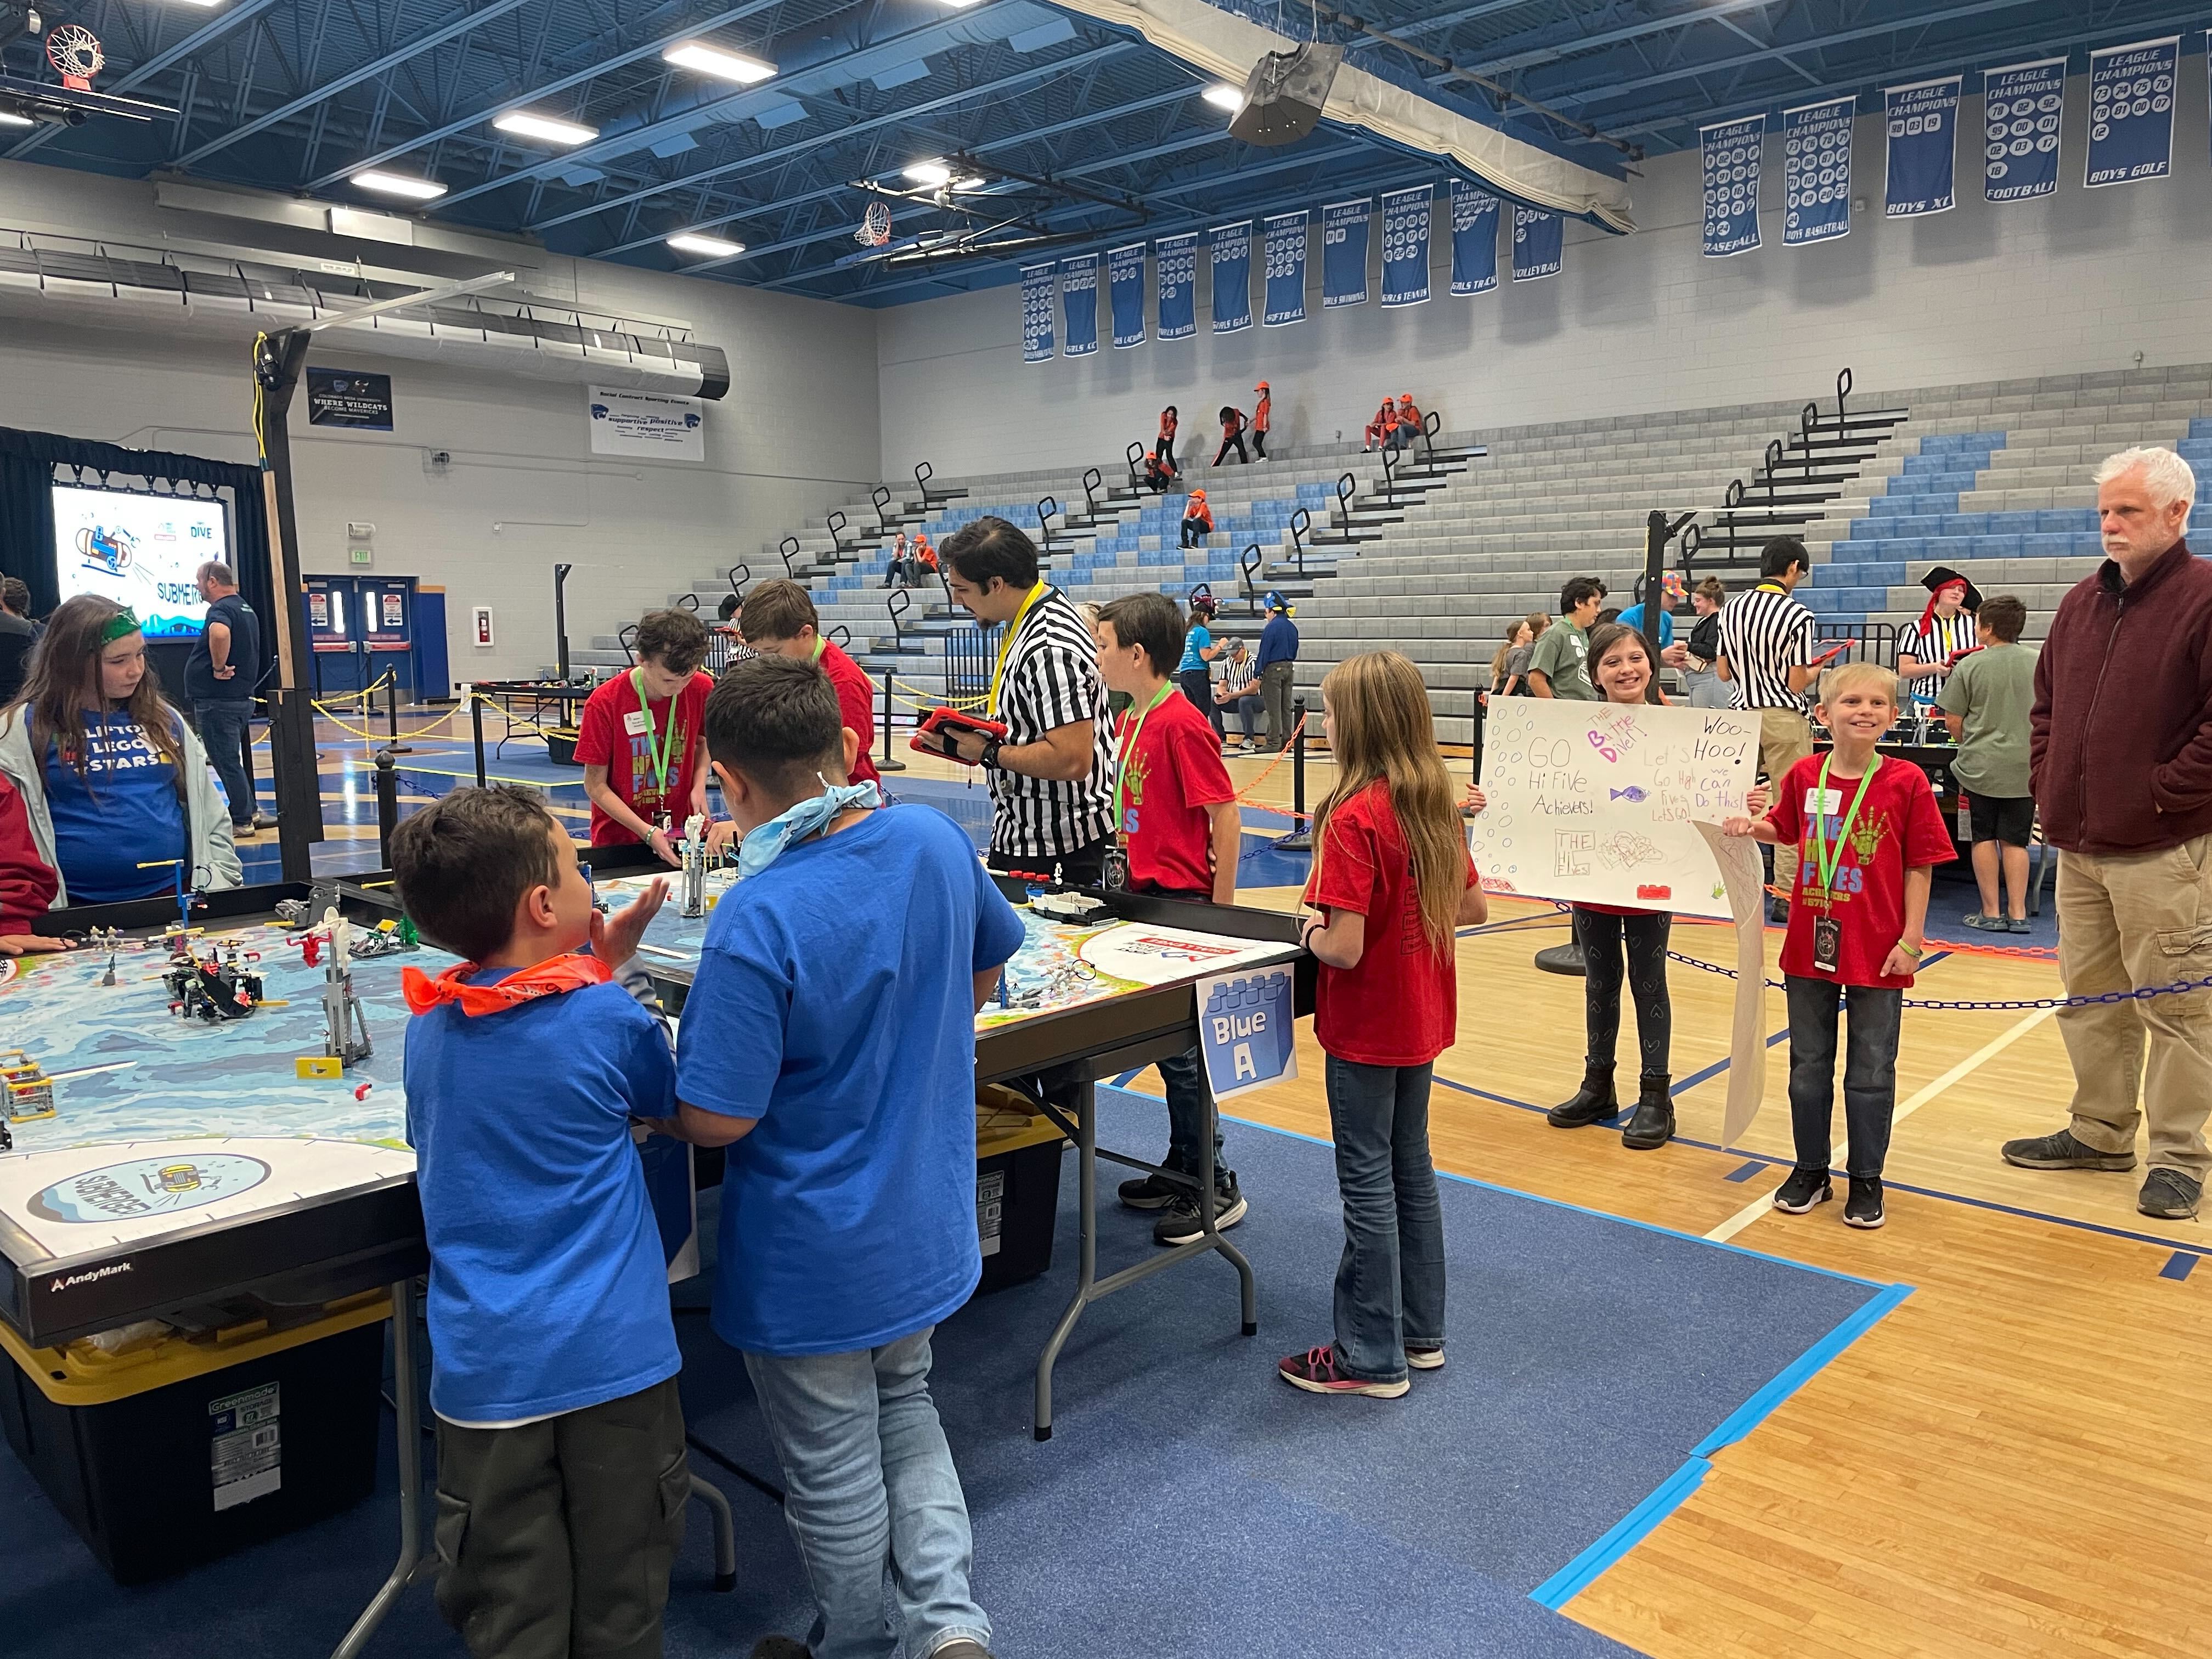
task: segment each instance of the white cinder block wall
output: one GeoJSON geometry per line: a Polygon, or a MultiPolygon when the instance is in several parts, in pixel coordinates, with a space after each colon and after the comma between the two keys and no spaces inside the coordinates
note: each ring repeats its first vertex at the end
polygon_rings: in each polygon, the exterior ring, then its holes
{"type": "MultiPolygon", "coordinates": [[[[1571,222],[1559,276],[1513,284],[1502,237],[1500,289],[1468,300],[1449,296],[1449,216],[1442,183],[1431,242],[1433,299],[1419,307],[1321,309],[1318,199],[1269,204],[1270,210],[1314,208],[1307,321],[1211,337],[1209,264],[1200,258],[1197,337],[1114,351],[1104,312],[1097,356],[1029,366],[1021,362],[1018,285],[885,310],[879,328],[884,463],[896,473],[926,458],[946,476],[1084,462],[1114,467],[1131,440],[1150,440],[1163,404],[1180,407],[1187,453],[1212,452],[1212,411],[1226,401],[1248,410],[1255,378],[1272,381],[1279,444],[1354,439],[1382,394],[1410,391],[1453,430],[1813,397],[1847,363],[1866,391],[2101,370],[2201,360],[2212,283],[2212,163],[2207,163],[2205,76],[2184,72],[2176,103],[2174,174],[2165,181],[2083,190],[2087,83],[2069,82],[2058,191],[2037,202],[1991,205],[1983,199],[1978,92],[1961,102],[1956,209],[1942,216],[1885,222],[1882,119],[1863,115],[1856,127],[1852,193],[1867,204],[1844,239],[1803,249],[1782,246],[1781,136],[1765,139],[1760,249],[1723,261],[1699,255],[1699,160],[1694,149],[1648,161],[1634,187],[1638,233],[1622,238],[1571,222]]],[[[1379,296],[1379,210],[1370,237],[1370,294],[1379,296]]]]}
{"type": "MultiPolygon", "coordinates": [[[[291,425],[302,565],[307,572],[348,570],[347,523],[374,523],[374,573],[413,575],[447,589],[450,664],[455,679],[531,673],[555,660],[550,567],[573,562],[568,596],[572,644],[582,647],[709,571],[748,560],[808,515],[862,495],[878,476],[875,313],[857,308],[530,251],[533,288],[617,314],[686,321],[731,360],[730,394],[706,408],[704,465],[592,456],[583,386],[506,377],[405,359],[379,360],[318,343],[310,362],[390,373],[394,385],[394,431],[362,434],[307,425],[304,391],[295,400],[291,425]],[[471,607],[494,606],[496,647],[479,650],[468,636],[471,607]],[[427,465],[437,449],[453,459],[441,472],[427,465]]],[[[246,345],[163,336],[158,307],[132,306],[129,331],[0,316],[0,424],[240,461],[252,459],[246,345]]],[[[0,228],[41,229],[158,246],[174,224],[148,185],[21,162],[0,165],[0,228]]],[[[489,258],[513,257],[513,244],[446,240],[489,258]]]]}

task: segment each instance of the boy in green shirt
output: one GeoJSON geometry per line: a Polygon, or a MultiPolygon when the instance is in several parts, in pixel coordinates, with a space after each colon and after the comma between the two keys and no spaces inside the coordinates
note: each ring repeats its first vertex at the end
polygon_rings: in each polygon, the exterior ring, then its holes
{"type": "Polygon", "coordinates": [[[2030,786],[2030,720],[2036,664],[2035,652],[2017,643],[2027,615],[2022,600],[2001,594],[1984,600],[1977,617],[1978,649],[1958,659],[1937,700],[1937,708],[1960,750],[1950,769],[1968,799],[1972,865],[1980,893],[1980,910],[1963,917],[1965,926],[1982,931],[2026,933],[2025,899],[2030,866],[2027,850],[2036,812],[2030,786]],[[2001,904],[2000,878],[2009,902],[2008,914],[2001,904]]]}
{"type": "Polygon", "coordinates": [[[1566,581],[1561,592],[1559,623],[1542,635],[1528,666],[1529,683],[1535,696],[1588,701],[1602,700],[1587,672],[1587,634],[1602,606],[1607,591],[1603,583],[1594,577],[1577,577],[1566,581]]]}

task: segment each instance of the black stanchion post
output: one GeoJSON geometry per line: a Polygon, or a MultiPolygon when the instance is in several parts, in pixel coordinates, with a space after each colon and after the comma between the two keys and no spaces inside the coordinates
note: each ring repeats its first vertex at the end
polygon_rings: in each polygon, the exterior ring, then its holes
{"type": "Polygon", "coordinates": [[[892,673],[886,670],[883,690],[883,712],[881,723],[883,736],[882,756],[877,765],[878,772],[896,772],[908,769],[904,763],[893,757],[891,726],[893,709],[892,673]]]}
{"type": "Polygon", "coordinates": [[[386,682],[386,699],[388,732],[391,738],[396,742],[399,736],[398,696],[396,671],[387,672],[386,682]]]}
{"type": "Polygon", "coordinates": [[[1292,709],[1294,734],[1292,753],[1293,784],[1293,820],[1291,831],[1275,842],[1276,848],[1285,850],[1310,850],[1312,841],[1306,817],[1305,762],[1305,739],[1304,726],[1308,707],[1304,697],[1295,698],[1292,709]]]}
{"type": "Polygon", "coordinates": [[[379,836],[380,867],[388,871],[392,866],[392,838],[398,822],[398,786],[393,751],[387,747],[376,754],[374,785],[379,836]]]}
{"type": "Polygon", "coordinates": [[[486,786],[487,780],[483,714],[483,700],[472,690],[471,694],[471,712],[477,784],[479,787],[486,786]]]}

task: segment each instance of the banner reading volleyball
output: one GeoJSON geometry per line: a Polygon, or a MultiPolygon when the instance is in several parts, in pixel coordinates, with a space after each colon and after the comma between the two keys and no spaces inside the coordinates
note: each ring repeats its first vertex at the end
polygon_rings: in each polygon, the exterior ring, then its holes
{"type": "Polygon", "coordinates": [[[1455,296],[1473,295],[1492,290],[1498,286],[1498,228],[1500,198],[1462,179],[1452,180],[1452,268],[1450,291],[1455,296]]]}
{"type": "Polygon", "coordinates": [[[1429,263],[1432,186],[1427,185],[1384,194],[1382,198],[1383,248],[1382,274],[1382,305],[1389,308],[1426,302],[1430,296],[1429,263]]]}
{"type": "Polygon", "coordinates": [[[1847,97],[1785,111],[1782,120],[1784,141],[1784,187],[1785,212],[1784,245],[1801,246],[1847,235],[1850,230],[1851,151],[1856,97],[1847,97]]]}
{"type": "Polygon", "coordinates": [[[1367,303],[1369,297],[1367,270],[1371,199],[1364,199],[1323,206],[1323,308],[1367,303]]]}
{"type": "Polygon", "coordinates": [[[1143,300],[1146,245],[1141,243],[1110,251],[1108,255],[1109,289],[1112,321],[1112,343],[1115,349],[1128,349],[1142,344],[1146,338],[1143,300]]]}
{"type": "Polygon", "coordinates": [[[1060,263],[1061,293],[1066,324],[1062,353],[1067,358],[1097,354],[1098,344],[1098,254],[1092,253],[1065,258],[1060,263]]]}
{"type": "Polygon", "coordinates": [[[2085,186],[2094,188],[2166,176],[2171,169],[2172,100],[2178,67],[2179,36],[2093,52],[2090,55],[2090,107],[2085,186]]]}
{"type": "Polygon", "coordinates": [[[1024,361],[1029,364],[1050,361],[1054,355],[1054,264],[1022,267],[1022,317],[1024,361]]]}
{"type": "Polygon", "coordinates": [[[1519,282],[1535,280],[1558,275],[1563,265],[1563,224],[1559,215],[1516,205],[1514,211],[1513,281],[1519,282]]]}
{"type": "Polygon", "coordinates": [[[1703,255],[1711,258],[1728,257],[1760,246],[1757,203],[1763,156],[1764,114],[1701,127],[1699,132],[1703,178],[1703,255]]]}
{"type": "Polygon", "coordinates": [[[1949,210],[1954,205],[1956,119],[1962,76],[1954,76],[1885,91],[1887,143],[1886,217],[1920,216],[1949,210]]]}
{"type": "Polygon", "coordinates": [[[1304,320],[1309,212],[1303,210],[1271,216],[1263,221],[1264,296],[1262,319],[1263,326],[1280,326],[1304,320]]]}
{"type": "Polygon", "coordinates": [[[1155,241],[1155,276],[1157,290],[1158,337],[1162,341],[1182,340],[1195,336],[1194,279],[1198,234],[1188,233],[1159,239],[1155,241]]]}
{"type": "Polygon", "coordinates": [[[2066,59],[2060,58],[1984,71],[1984,198],[1990,202],[2016,201],[2054,194],[2059,169],[2066,59]]]}
{"type": "Polygon", "coordinates": [[[1212,331],[1218,335],[1249,329],[1253,323],[1250,289],[1252,222],[1249,220],[1213,228],[1209,234],[1212,282],[1212,331]]]}

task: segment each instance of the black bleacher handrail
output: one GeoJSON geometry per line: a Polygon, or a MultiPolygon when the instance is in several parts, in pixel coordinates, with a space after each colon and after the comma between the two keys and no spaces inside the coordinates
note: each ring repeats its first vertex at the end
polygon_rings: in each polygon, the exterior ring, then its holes
{"type": "Polygon", "coordinates": [[[1261,550],[1258,542],[1247,544],[1239,560],[1241,577],[1245,598],[1254,607],[1254,614],[1257,615],[1261,593],[1256,579],[1262,562],[1261,550]]]}
{"type": "Polygon", "coordinates": [[[988,694],[994,659],[986,630],[978,625],[954,629],[945,636],[946,646],[945,675],[947,700],[956,707],[973,705],[988,694]]]}
{"type": "Polygon", "coordinates": [[[700,609],[700,602],[696,591],[681,594],[676,601],[677,607],[696,615],[700,609]]]}
{"type": "Polygon", "coordinates": [[[902,618],[911,605],[909,594],[903,586],[894,591],[886,603],[887,612],[893,629],[893,652],[902,654],[905,650],[902,618]]]}
{"type": "Polygon", "coordinates": [[[1778,438],[1769,441],[1764,458],[1764,469],[1767,490],[1768,506],[1771,511],[1776,504],[1777,471],[1784,451],[1783,441],[1778,438]]]}
{"type": "MultiPolygon", "coordinates": [[[[1302,506],[1294,509],[1288,523],[1293,544],[1294,556],[1299,574],[1303,577],[1305,573],[1304,560],[1305,549],[1304,538],[1312,531],[1310,510],[1302,506]]],[[[1348,532],[1349,515],[1347,506],[1346,515],[1346,527],[1348,532]]]]}
{"type": "Polygon", "coordinates": [[[876,511],[882,536],[887,539],[893,534],[894,527],[890,511],[893,493],[888,485],[878,485],[871,493],[871,499],[876,511]]]}
{"type": "Polygon", "coordinates": [[[832,510],[827,516],[826,524],[831,540],[833,558],[842,554],[844,550],[840,533],[848,526],[848,521],[842,510],[832,510]]]}
{"type": "Polygon", "coordinates": [[[1432,410],[1423,416],[1419,427],[1419,431],[1428,465],[1434,466],[1437,463],[1432,439],[1441,429],[1441,414],[1432,410]]]}
{"type": "Polygon", "coordinates": [[[639,630],[639,623],[633,623],[625,625],[617,634],[617,643],[623,651],[627,659],[632,666],[635,665],[636,660],[633,646],[639,630]]]}
{"type": "Polygon", "coordinates": [[[744,586],[751,579],[749,566],[741,562],[728,568],[725,574],[730,584],[732,594],[742,601],[744,586]]]}
{"type": "Polygon", "coordinates": [[[1354,473],[1348,471],[1342,474],[1337,482],[1334,491],[1336,505],[1334,515],[1340,519],[1338,527],[1348,533],[1352,528],[1352,504],[1357,491],[1358,480],[1354,473]]]}
{"type": "Polygon", "coordinates": [[[931,493],[928,488],[928,481],[933,475],[933,467],[927,460],[916,463],[914,471],[923,507],[927,507],[931,501],[931,493]]]}
{"type": "Polygon", "coordinates": [[[1094,466],[1085,469],[1082,477],[1086,503],[1085,518],[1095,520],[1100,512],[1096,495],[1096,489],[1103,485],[1103,474],[1099,469],[1094,466]]]}
{"type": "Polygon", "coordinates": [[[1048,493],[1036,502],[1040,528],[1039,551],[1048,557],[1053,550],[1051,517],[1060,511],[1060,507],[1055,497],[1048,493]]]}
{"type": "Polygon", "coordinates": [[[1140,464],[1148,453],[1142,442],[1132,441],[1125,453],[1133,487],[1139,485],[1143,483],[1140,464]]]}
{"type": "Polygon", "coordinates": [[[832,625],[827,636],[842,649],[849,647],[852,637],[849,628],[842,622],[832,625]]]}
{"type": "Polygon", "coordinates": [[[786,568],[787,577],[797,580],[797,574],[793,562],[801,550],[799,540],[796,536],[787,535],[779,545],[779,551],[786,568]]]}

